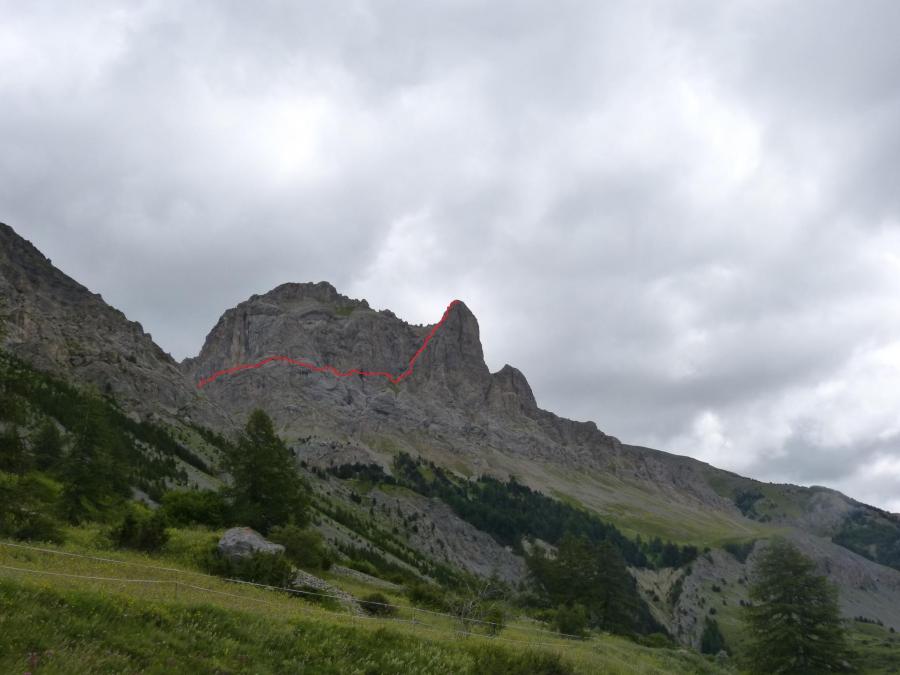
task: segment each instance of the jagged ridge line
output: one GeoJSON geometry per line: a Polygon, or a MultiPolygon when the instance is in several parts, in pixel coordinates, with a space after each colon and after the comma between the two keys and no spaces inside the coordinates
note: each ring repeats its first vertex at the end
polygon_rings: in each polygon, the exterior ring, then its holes
{"type": "Polygon", "coordinates": [[[396,375],[386,372],[353,369],[346,371],[340,371],[331,365],[319,366],[285,356],[271,356],[254,363],[242,364],[218,371],[209,376],[198,381],[197,388],[202,388],[224,375],[228,375],[245,370],[259,368],[269,363],[279,361],[309,369],[314,372],[326,372],[338,377],[346,377],[356,375],[371,377],[385,377],[389,382],[397,384],[412,374],[415,362],[424,352],[432,339],[448,318],[451,311],[461,301],[457,299],[450,302],[440,320],[432,329],[425,338],[422,344],[410,359],[408,366],[402,373],[396,375]]]}

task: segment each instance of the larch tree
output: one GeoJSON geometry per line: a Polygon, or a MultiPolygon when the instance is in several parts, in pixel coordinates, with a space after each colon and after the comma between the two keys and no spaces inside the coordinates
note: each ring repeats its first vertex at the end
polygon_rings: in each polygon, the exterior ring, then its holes
{"type": "Polygon", "coordinates": [[[292,523],[300,527],[307,523],[307,491],[297,471],[292,452],[275,432],[272,421],[264,411],[257,409],[251,413],[247,423],[228,459],[228,467],[234,481],[229,491],[232,499],[235,519],[265,534],[274,526],[292,523]]]}
{"type": "Polygon", "coordinates": [[[754,672],[773,674],[809,675],[845,671],[850,668],[847,645],[839,613],[837,591],[824,577],[816,574],[814,563],[790,543],[780,539],[772,541],[755,565],[754,572],[755,579],[750,588],[751,605],[744,610],[751,638],[749,657],[754,672]]]}

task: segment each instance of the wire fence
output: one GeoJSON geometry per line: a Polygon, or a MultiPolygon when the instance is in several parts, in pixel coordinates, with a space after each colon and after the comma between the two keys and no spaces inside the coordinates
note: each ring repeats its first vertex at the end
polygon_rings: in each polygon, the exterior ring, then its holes
{"type": "MultiPolygon", "coordinates": [[[[586,641],[585,637],[519,624],[511,627],[517,631],[556,637],[560,642],[545,642],[504,637],[494,634],[476,633],[464,628],[450,629],[433,625],[416,619],[417,614],[446,618],[463,626],[474,624],[489,626],[494,633],[511,626],[505,624],[447,613],[414,606],[357,599],[344,595],[262,584],[239,579],[220,577],[208,574],[163,566],[91,555],[74,553],[50,548],[0,541],[0,546],[10,548],[112,564],[124,565],[178,575],[206,579],[296,595],[333,599],[347,604],[349,598],[364,606],[379,606],[410,612],[414,618],[382,617],[332,611],[318,607],[315,611],[346,619],[410,625],[416,628],[464,637],[474,636],[504,642],[538,646],[564,647],[573,646],[573,642],[586,641]]],[[[176,595],[179,587],[209,594],[229,597],[274,606],[279,604],[264,599],[222,591],[192,584],[179,579],[152,579],[113,577],[86,575],[1,565],[0,569],[13,572],[84,580],[152,585],[170,585],[176,595]]]]}

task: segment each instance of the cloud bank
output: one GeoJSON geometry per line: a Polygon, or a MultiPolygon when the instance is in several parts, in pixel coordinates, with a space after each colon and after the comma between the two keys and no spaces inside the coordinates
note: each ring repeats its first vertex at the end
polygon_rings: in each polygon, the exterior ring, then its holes
{"type": "Polygon", "coordinates": [[[452,297],[464,298],[479,318],[488,363],[494,370],[508,361],[525,371],[542,406],[567,416],[592,420],[621,439],[693,456],[762,479],[834,486],[859,499],[900,512],[900,99],[900,4],[889,2],[765,2],[504,3],[442,2],[254,3],[0,3],[0,217],[30,239],[60,267],[139,321],[178,359],[195,353],[223,309],[285,281],[329,280],[342,291],[419,323],[434,322],[452,297]]]}

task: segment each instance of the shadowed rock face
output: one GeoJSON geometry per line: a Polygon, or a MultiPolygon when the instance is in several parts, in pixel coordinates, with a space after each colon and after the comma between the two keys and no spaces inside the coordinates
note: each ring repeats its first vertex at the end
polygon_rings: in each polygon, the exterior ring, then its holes
{"type": "Polygon", "coordinates": [[[8,225],[0,224],[0,316],[4,321],[2,344],[4,349],[42,369],[92,384],[102,391],[113,394],[125,409],[166,418],[198,416],[214,422],[225,420],[198,397],[189,382],[185,381],[172,357],[157,346],[139,323],[130,321],[119,311],[106,304],[100,295],[95,294],[60,271],[29,242],[21,238],[8,225]]]}

